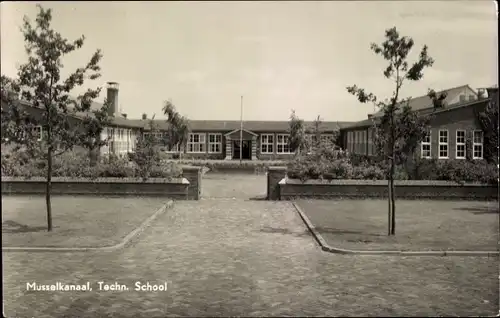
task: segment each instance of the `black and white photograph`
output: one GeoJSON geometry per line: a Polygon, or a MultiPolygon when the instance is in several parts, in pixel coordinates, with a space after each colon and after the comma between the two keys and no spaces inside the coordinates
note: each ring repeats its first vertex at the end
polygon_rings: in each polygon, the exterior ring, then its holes
{"type": "Polygon", "coordinates": [[[3,316],[20,318],[179,317],[499,317],[500,288],[499,135],[498,50],[498,3],[490,0],[448,1],[5,1],[0,4],[1,94],[2,278],[3,316]]]}

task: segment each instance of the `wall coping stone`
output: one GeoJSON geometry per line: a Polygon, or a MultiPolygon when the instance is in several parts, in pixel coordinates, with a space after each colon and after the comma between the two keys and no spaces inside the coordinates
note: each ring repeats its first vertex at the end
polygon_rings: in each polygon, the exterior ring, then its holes
{"type": "MultiPolygon", "coordinates": [[[[289,184],[292,185],[319,185],[317,186],[326,185],[366,185],[387,186],[389,180],[362,180],[340,179],[329,180],[311,179],[304,181],[297,179],[283,178],[278,184],[283,185],[289,184]]],[[[478,183],[467,182],[462,184],[457,182],[437,180],[394,180],[394,186],[413,186],[417,187],[422,186],[450,187],[450,186],[457,187],[498,187],[498,185],[493,185],[478,183]]]]}
{"type": "MultiPolygon", "coordinates": [[[[151,178],[144,180],[141,178],[98,178],[96,179],[82,178],[54,177],[52,177],[51,182],[54,183],[116,183],[127,183],[156,184],[160,183],[175,184],[190,184],[186,178],[151,178]]],[[[33,182],[46,182],[46,178],[40,177],[35,177],[28,179],[21,178],[17,177],[2,177],[2,182],[28,183],[33,182]]]]}
{"type": "Polygon", "coordinates": [[[287,167],[281,166],[270,166],[269,165],[268,170],[281,171],[286,171],[287,169],[287,167]]]}
{"type": "Polygon", "coordinates": [[[200,166],[184,165],[180,165],[180,166],[184,172],[184,170],[198,171],[202,169],[204,167],[200,166]]]}

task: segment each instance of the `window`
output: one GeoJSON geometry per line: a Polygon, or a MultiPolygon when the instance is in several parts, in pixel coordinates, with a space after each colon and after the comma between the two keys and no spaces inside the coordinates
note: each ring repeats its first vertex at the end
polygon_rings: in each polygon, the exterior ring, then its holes
{"type": "Polygon", "coordinates": [[[222,151],[222,134],[209,134],[209,149],[208,147],[209,153],[221,153],[222,151]]]}
{"type": "Polygon", "coordinates": [[[481,131],[474,131],[473,134],[473,159],[483,159],[483,132],[481,131]]]}
{"type": "Polygon", "coordinates": [[[273,137],[275,137],[271,134],[263,134],[265,135],[261,135],[261,153],[264,154],[272,154],[273,152],[273,144],[274,142],[273,137]]]}
{"type": "Polygon", "coordinates": [[[367,134],[367,147],[368,145],[367,154],[369,155],[373,155],[373,142],[372,137],[373,139],[373,133],[372,129],[368,129],[367,134]]]}
{"type": "Polygon", "coordinates": [[[192,133],[190,134],[189,135],[188,148],[188,152],[193,153],[202,153],[206,152],[205,145],[206,145],[205,134],[197,133],[192,133]]]}
{"type": "Polygon", "coordinates": [[[289,140],[289,135],[285,134],[280,134],[278,135],[277,136],[277,153],[281,154],[286,153],[290,153],[289,140]]]}
{"type": "Polygon", "coordinates": [[[361,140],[360,153],[364,155],[366,155],[366,147],[367,143],[366,141],[367,137],[367,133],[366,130],[362,130],[364,131],[361,131],[361,140]]]}
{"type": "Polygon", "coordinates": [[[439,130],[439,159],[448,159],[448,130],[439,130]]]}
{"type": "Polygon", "coordinates": [[[108,138],[112,140],[113,138],[114,140],[114,129],[112,128],[107,128],[107,134],[108,138]]]}
{"type": "Polygon", "coordinates": [[[431,157],[431,131],[428,131],[427,133],[422,140],[421,145],[421,158],[430,159],[431,157]]]}
{"type": "Polygon", "coordinates": [[[355,147],[354,152],[357,154],[359,154],[360,144],[360,133],[361,132],[357,131],[355,133],[355,147]]]}
{"type": "Polygon", "coordinates": [[[465,159],[466,157],[466,131],[464,130],[457,130],[456,133],[456,159],[465,159]]]}
{"type": "Polygon", "coordinates": [[[35,137],[37,141],[41,141],[43,136],[42,133],[43,133],[42,126],[38,125],[33,128],[33,137],[35,137]]]}
{"type": "Polygon", "coordinates": [[[348,143],[347,150],[350,152],[352,152],[353,148],[354,138],[353,133],[354,132],[350,131],[348,133],[347,140],[348,138],[348,143]]]}

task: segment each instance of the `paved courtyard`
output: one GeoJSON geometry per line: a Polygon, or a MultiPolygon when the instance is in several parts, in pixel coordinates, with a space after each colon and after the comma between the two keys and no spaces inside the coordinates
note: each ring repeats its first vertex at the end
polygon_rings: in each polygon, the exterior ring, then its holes
{"type": "Polygon", "coordinates": [[[267,185],[267,176],[264,174],[257,175],[250,172],[241,173],[231,172],[227,173],[209,172],[204,175],[202,182],[202,197],[207,199],[214,198],[224,198],[247,199],[257,199],[266,197],[267,185]]]}
{"type": "Polygon", "coordinates": [[[345,256],[326,253],[320,250],[289,202],[276,202],[214,199],[210,200],[176,202],[174,208],[163,215],[130,246],[123,250],[112,252],[80,253],[3,253],[5,314],[9,317],[144,317],[189,316],[377,316],[489,315],[498,313],[498,258],[472,257],[375,257],[345,256]],[[26,291],[26,282],[42,284],[66,283],[82,284],[88,281],[93,285],[93,292],[71,292],[26,291]],[[135,281],[157,284],[168,282],[168,290],[163,292],[133,291],[135,281]],[[99,281],[111,284],[117,282],[128,286],[130,291],[98,291],[99,281]]]}

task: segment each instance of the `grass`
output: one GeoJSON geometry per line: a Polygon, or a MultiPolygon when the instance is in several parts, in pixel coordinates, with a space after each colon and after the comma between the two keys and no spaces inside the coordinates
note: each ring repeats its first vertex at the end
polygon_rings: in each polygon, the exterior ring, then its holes
{"type": "Polygon", "coordinates": [[[387,236],[387,227],[388,219],[387,212],[388,204],[386,200],[299,200],[298,204],[327,243],[332,247],[356,250],[438,250],[497,251],[499,247],[498,243],[499,217],[498,202],[450,201],[410,201],[400,200],[396,201],[396,236],[387,236]]]}
{"type": "Polygon", "coordinates": [[[140,225],[145,219],[151,215],[163,205],[165,200],[157,198],[143,198],[64,196],[53,196],[52,201],[53,231],[47,232],[46,210],[44,197],[38,196],[2,196],[2,247],[96,247],[111,246],[117,244],[129,233],[140,225]]]}

